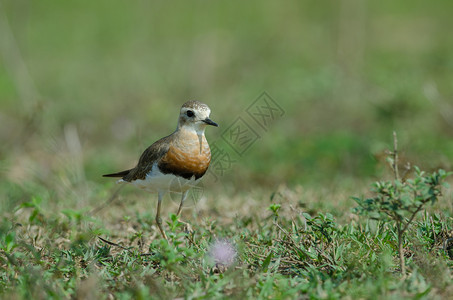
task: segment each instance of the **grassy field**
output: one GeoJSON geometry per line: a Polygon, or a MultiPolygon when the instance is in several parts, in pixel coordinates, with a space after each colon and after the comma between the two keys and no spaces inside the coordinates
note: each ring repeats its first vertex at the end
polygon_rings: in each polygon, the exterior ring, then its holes
{"type": "MultiPolygon", "coordinates": [[[[0,0],[0,175],[0,298],[10,299],[179,299],[245,298],[376,299],[453,299],[453,188],[443,185],[441,195],[421,183],[412,194],[387,193],[386,199],[406,201],[411,197],[437,200],[420,207],[418,214],[403,214],[403,208],[392,208],[400,222],[411,221],[400,241],[398,222],[381,219],[382,207],[360,213],[358,201],[374,199],[383,194],[372,190],[373,181],[390,181],[389,189],[411,188],[405,184],[417,176],[414,164],[429,175],[439,169],[450,171],[453,167],[453,44],[451,37],[453,1],[411,2],[349,0],[345,1],[232,2],[62,1],[0,0]],[[164,223],[171,242],[162,241],[154,221],[157,196],[127,186],[119,192],[113,181],[100,175],[133,167],[142,151],[155,140],[173,132],[181,104],[193,98],[208,104],[220,128],[208,128],[206,134],[216,158],[202,184],[191,193],[181,219],[193,229],[175,219],[179,195],[167,195],[164,201],[164,223]],[[401,180],[395,181],[390,159],[393,146],[393,130],[397,133],[401,180]],[[239,125],[248,130],[247,143],[238,142],[230,132],[239,125]],[[259,108],[268,114],[264,119],[256,113],[259,108]],[[404,176],[406,163],[411,162],[411,170],[404,176]],[[400,252],[406,267],[401,273],[400,252]]],[[[453,175],[444,181],[452,184],[453,175]]]]}

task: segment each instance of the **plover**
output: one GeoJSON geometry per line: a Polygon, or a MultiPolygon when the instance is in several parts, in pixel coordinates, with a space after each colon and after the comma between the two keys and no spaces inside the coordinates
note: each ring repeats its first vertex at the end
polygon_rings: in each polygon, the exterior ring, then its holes
{"type": "Polygon", "coordinates": [[[177,213],[178,218],[190,188],[198,183],[208,169],[211,159],[211,155],[209,146],[204,134],[206,127],[210,125],[218,127],[218,124],[210,119],[210,109],[206,104],[196,101],[188,101],[182,105],[179,116],[176,130],[171,134],[155,142],[144,151],[137,164],[134,168],[116,173],[103,175],[105,177],[122,177],[117,183],[129,183],[147,191],[158,193],[158,200],[156,216],[156,223],[163,237],[168,239],[162,227],[162,220],[160,216],[161,206],[162,199],[167,192],[175,192],[182,193],[181,201],[177,213]]]}

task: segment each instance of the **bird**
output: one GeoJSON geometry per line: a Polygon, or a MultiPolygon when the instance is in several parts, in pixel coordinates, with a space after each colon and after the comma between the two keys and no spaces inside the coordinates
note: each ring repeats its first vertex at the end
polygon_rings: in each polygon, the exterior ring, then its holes
{"type": "Polygon", "coordinates": [[[163,238],[168,239],[162,226],[162,220],[160,216],[162,199],[167,192],[173,192],[182,193],[180,204],[176,216],[179,217],[190,188],[198,183],[206,173],[211,161],[211,151],[205,135],[206,126],[220,126],[209,118],[211,111],[208,105],[198,101],[192,100],[183,104],[180,110],[176,130],[171,134],[156,141],[143,152],[134,168],[115,173],[102,175],[105,177],[122,177],[116,182],[130,184],[149,192],[157,192],[158,200],[155,220],[163,238]]]}

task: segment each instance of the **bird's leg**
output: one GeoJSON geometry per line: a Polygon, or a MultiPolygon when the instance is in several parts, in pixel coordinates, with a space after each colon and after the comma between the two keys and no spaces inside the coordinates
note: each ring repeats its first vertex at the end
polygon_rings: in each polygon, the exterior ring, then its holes
{"type": "MultiPolygon", "coordinates": [[[[179,218],[183,205],[183,204],[186,199],[188,194],[188,190],[182,193],[181,201],[177,212],[177,217],[179,218]]],[[[178,221],[183,224],[183,231],[187,233],[193,232],[192,228],[191,228],[190,224],[187,223],[179,220],[178,221]]]]}
{"type": "Polygon", "coordinates": [[[188,194],[188,190],[184,192],[183,193],[181,199],[181,201],[176,215],[177,215],[178,218],[182,210],[183,204],[186,199],[188,194]]]}
{"type": "Polygon", "coordinates": [[[163,237],[168,241],[168,239],[162,227],[162,220],[160,216],[161,205],[162,199],[164,195],[164,193],[163,192],[159,192],[158,195],[158,200],[157,211],[155,219],[158,227],[163,237]]]}

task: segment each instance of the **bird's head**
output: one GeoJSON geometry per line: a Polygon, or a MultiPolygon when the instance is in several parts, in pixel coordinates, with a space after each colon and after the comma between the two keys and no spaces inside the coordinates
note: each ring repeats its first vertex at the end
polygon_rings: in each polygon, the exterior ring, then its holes
{"type": "Polygon", "coordinates": [[[207,105],[198,101],[188,101],[181,106],[180,114],[178,122],[178,129],[184,128],[189,130],[193,130],[197,132],[197,134],[203,134],[206,126],[210,125],[218,127],[218,124],[213,121],[209,118],[211,110],[207,105]]]}

